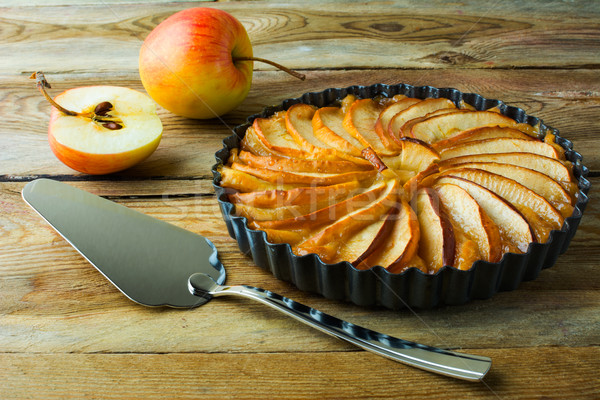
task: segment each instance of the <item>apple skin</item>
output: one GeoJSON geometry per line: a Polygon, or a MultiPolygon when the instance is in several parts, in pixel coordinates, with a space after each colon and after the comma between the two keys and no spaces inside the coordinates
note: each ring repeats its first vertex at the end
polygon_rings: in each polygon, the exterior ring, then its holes
{"type": "Polygon", "coordinates": [[[129,88],[110,86],[90,86],[70,89],[56,96],[55,101],[71,110],[79,112],[92,108],[101,101],[110,101],[115,107],[110,113],[121,117],[125,125],[124,129],[111,131],[93,122],[89,118],[65,115],[53,106],[48,127],[48,139],[51,150],[59,160],[69,167],[77,171],[93,175],[101,175],[122,171],[135,165],[147,158],[157,149],[162,137],[162,124],[156,113],[156,105],[147,95],[129,88]]]}
{"type": "Polygon", "coordinates": [[[146,38],[141,48],[139,59],[139,71],[142,83],[148,94],[161,106],[179,116],[197,119],[208,119],[217,117],[230,111],[236,107],[247,97],[252,81],[253,61],[233,61],[234,57],[253,57],[252,46],[246,30],[238,20],[227,12],[217,9],[200,7],[184,10],[172,15],[157,26],[146,38]]]}

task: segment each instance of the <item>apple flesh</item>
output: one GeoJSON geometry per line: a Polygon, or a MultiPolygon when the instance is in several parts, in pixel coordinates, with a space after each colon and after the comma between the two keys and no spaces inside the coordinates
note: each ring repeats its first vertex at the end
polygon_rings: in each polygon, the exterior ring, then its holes
{"type": "Polygon", "coordinates": [[[150,156],[158,146],[162,136],[162,124],[156,112],[156,105],[147,95],[129,88],[111,86],[88,86],[68,90],[55,97],[55,101],[66,109],[77,113],[94,115],[94,110],[100,103],[109,102],[112,106],[110,111],[104,112],[105,116],[89,117],[81,115],[67,115],[55,108],[52,108],[48,131],[48,139],[53,152],[59,160],[74,170],[89,174],[106,174],[120,171],[129,168],[150,156]],[[107,123],[101,121],[104,117],[118,120],[120,128],[116,129],[107,127],[107,123]]]}
{"type": "Polygon", "coordinates": [[[244,26],[229,13],[218,9],[200,7],[184,10],[172,15],[157,26],[145,40],[141,48],[139,59],[139,73],[145,89],[156,102],[166,109],[180,116],[199,119],[210,119],[226,113],[238,106],[248,94],[252,81],[253,61],[236,61],[237,58],[251,58],[253,54],[251,43],[244,26]]]}

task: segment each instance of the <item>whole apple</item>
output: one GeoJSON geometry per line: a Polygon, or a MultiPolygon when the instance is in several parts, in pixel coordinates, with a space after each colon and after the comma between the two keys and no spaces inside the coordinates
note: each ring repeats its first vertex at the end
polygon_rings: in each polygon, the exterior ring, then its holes
{"type": "Polygon", "coordinates": [[[158,104],[175,114],[189,118],[204,119],[214,118],[230,111],[239,105],[248,94],[252,81],[253,63],[251,59],[253,55],[251,43],[245,28],[236,18],[224,11],[212,8],[190,8],[174,14],[162,22],[148,35],[141,48],[139,60],[139,71],[142,82],[147,92],[158,104]]]}

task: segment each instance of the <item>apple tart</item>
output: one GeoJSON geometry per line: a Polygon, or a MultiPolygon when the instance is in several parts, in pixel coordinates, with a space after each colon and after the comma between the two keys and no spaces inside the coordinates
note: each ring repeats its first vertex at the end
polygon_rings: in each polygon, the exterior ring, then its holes
{"type": "Polygon", "coordinates": [[[251,252],[257,263],[272,270],[275,275],[330,297],[345,298],[360,304],[381,304],[392,308],[403,305],[427,307],[443,303],[461,303],[475,297],[490,297],[494,291],[512,289],[524,278],[532,279],[540,269],[551,265],[573,235],[588,197],[581,157],[570,149],[570,144],[536,118],[526,116],[522,110],[474,95],[465,95],[453,89],[416,88],[406,85],[366,87],[334,89],[317,94],[309,94],[252,117],[217,155],[219,162],[215,167],[215,186],[230,233],[237,239],[241,249],[251,252]],[[516,259],[518,277],[503,284],[505,271],[516,259]],[[484,275],[492,275],[482,289],[472,288],[474,280],[488,279],[484,275]],[[421,286],[424,293],[411,300],[410,293],[421,286]],[[328,270],[339,269],[338,277],[327,278],[328,270]],[[382,280],[374,283],[365,272],[382,280]],[[430,284],[441,285],[436,292],[430,284]],[[366,289],[368,294],[352,293],[366,289]],[[457,279],[453,285],[443,281],[457,279]]]}

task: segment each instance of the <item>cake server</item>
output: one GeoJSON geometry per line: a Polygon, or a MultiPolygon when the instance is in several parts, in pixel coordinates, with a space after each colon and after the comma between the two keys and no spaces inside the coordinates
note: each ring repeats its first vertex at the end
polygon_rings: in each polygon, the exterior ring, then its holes
{"type": "Polygon", "coordinates": [[[481,381],[490,368],[491,358],[454,352],[415,343],[370,330],[344,321],[269,291],[249,286],[224,286],[226,275],[225,269],[219,260],[217,250],[209,240],[201,236],[69,185],[48,179],[38,179],[27,184],[22,191],[23,199],[99,271],[131,300],[146,306],[167,306],[181,308],[190,308],[203,305],[214,297],[225,296],[240,296],[258,301],[321,331],[384,357],[425,370],[456,378],[472,381],[481,381]]]}

